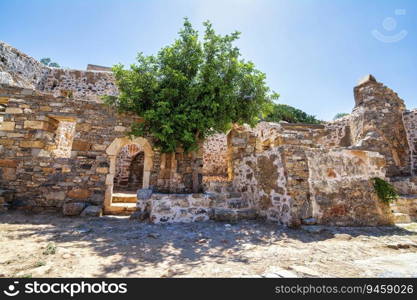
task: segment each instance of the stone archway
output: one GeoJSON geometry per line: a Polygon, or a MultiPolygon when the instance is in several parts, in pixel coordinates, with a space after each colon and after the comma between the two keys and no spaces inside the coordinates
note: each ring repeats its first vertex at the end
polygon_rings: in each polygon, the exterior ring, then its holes
{"type": "Polygon", "coordinates": [[[116,165],[117,157],[122,148],[130,144],[135,144],[139,146],[143,151],[143,177],[142,188],[149,188],[150,177],[153,164],[153,159],[154,153],[152,147],[147,139],[140,137],[135,138],[131,139],[127,137],[117,138],[110,144],[106,150],[110,163],[109,173],[106,178],[106,188],[104,204],[104,210],[110,207],[112,203],[112,198],[114,183],[114,179],[116,172],[116,165]]]}

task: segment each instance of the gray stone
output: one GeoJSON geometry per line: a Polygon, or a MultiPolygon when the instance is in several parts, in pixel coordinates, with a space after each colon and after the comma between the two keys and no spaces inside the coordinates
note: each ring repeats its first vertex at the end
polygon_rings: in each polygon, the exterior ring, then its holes
{"type": "Polygon", "coordinates": [[[150,189],[139,189],[137,192],[137,198],[141,200],[147,200],[151,198],[153,191],[150,189]]]}
{"type": "Polygon", "coordinates": [[[83,210],[85,206],[85,203],[77,202],[74,202],[70,203],[65,203],[63,206],[63,214],[67,216],[78,216],[83,210]]]}
{"type": "Polygon", "coordinates": [[[101,206],[97,206],[91,205],[87,207],[82,211],[81,216],[92,217],[97,217],[102,216],[102,208],[101,206]]]}
{"type": "Polygon", "coordinates": [[[309,218],[305,219],[302,219],[302,224],[307,225],[315,225],[317,222],[318,221],[314,218],[309,218]]]}

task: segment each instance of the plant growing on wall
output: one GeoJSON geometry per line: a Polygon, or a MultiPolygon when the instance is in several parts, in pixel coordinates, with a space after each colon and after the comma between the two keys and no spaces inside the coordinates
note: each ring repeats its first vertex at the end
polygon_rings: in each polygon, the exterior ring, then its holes
{"type": "Polygon", "coordinates": [[[384,202],[385,203],[390,203],[398,198],[398,193],[396,192],[394,187],[389,183],[381,178],[375,177],[376,178],[372,178],[373,184],[376,192],[380,200],[384,202]]]}
{"type": "Polygon", "coordinates": [[[106,103],[115,107],[121,112],[133,112],[143,118],[143,122],[132,125],[131,134],[138,136],[149,135],[153,137],[154,145],[163,152],[173,152],[177,147],[181,147],[186,151],[197,151],[199,142],[211,134],[228,131],[233,123],[247,123],[253,126],[270,109],[272,102],[278,95],[270,91],[265,82],[265,74],[256,69],[252,62],[243,60],[239,50],[233,43],[240,37],[238,32],[223,36],[216,33],[208,21],[204,23],[205,31],[202,39],[186,18],[183,27],[179,32],[179,37],[170,45],[163,48],[155,55],[146,56],[139,52],[136,63],[126,69],[120,64],[112,68],[120,94],[116,97],[105,96],[106,103]]]}

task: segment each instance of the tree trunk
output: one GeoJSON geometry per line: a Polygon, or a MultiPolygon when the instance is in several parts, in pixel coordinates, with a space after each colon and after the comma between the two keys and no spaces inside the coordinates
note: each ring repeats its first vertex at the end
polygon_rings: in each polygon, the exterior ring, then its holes
{"type": "Polygon", "coordinates": [[[193,164],[192,162],[193,167],[192,176],[193,189],[193,193],[198,193],[199,191],[199,178],[198,178],[200,166],[199,167],[197,156],[197,151],[192,151],[192,156],[193,164]]]}

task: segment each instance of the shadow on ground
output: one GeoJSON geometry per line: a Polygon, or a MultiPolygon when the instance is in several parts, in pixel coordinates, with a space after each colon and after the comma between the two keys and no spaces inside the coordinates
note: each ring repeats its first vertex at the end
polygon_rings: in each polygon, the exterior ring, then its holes
{"type": "Polygon", "coordinates": [[[146,268],[169,262],[185,265],[191,268],[197,266],[203,261],[209,259],[220,264],[232,261],[243,263],[248,263],[247,258],[242,253],[254,246],[267,246],[273,243],[287,242],[291,240],[305,244],[328,240],[342,234],[347,234],[353,237],[416,236],[416,232],[395,226],[391,227],[338,227],[310,226],[297,229],[290,229],[276,224],[259,221],[243,221],[236,224],[231,224],[211,221],[198,223],[178,224],[149,224],[130,220],[126,217],[78,218],[61,217],[54,214],[25,214],[21,212],[9,212],[5,214],[0,214],[0,229],[2,224],[25,224],[34,226],[24,226],[12,232],[14,239],[21,239],[39,237],[47,241],[60,245],[74,242],[72,248],[76,247],[81,248],[88,247],[93,249],[95,254],[103,258],[114,257],[111,263],[103,265],[94,276],[105,276],[109,273],[114,273],[127,268],[127,275],[133,275],[146,268]]]}

